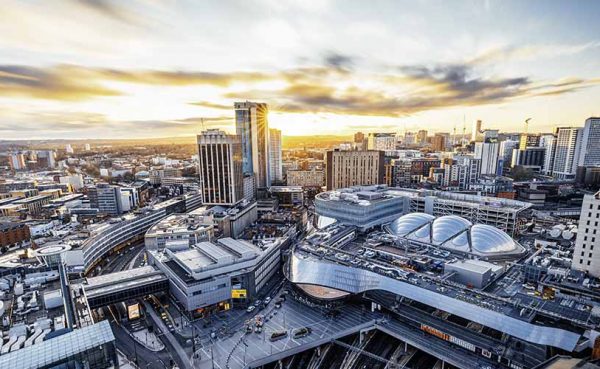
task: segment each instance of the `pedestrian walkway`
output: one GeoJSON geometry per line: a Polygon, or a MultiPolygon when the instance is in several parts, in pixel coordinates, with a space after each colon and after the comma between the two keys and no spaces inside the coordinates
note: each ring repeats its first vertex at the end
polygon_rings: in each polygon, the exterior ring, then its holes
{"type": "Polygon", "coordinates": [[[153,332],[149,332],[147,328],[140,330],[130,333],[136,341],[145,347],[149,350],[155,352],[162,351],[165,347],[160,338],[156,336],[153,332]]]}

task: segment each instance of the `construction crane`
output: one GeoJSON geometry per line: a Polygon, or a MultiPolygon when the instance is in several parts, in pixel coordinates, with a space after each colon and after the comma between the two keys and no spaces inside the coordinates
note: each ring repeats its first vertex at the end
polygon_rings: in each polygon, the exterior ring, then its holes
{"type": "Polygon", "coordinates": [[[525,121],[525,134],[528,134],[528,131],[529,123],[532,118],[527,118],[525,121]]]}

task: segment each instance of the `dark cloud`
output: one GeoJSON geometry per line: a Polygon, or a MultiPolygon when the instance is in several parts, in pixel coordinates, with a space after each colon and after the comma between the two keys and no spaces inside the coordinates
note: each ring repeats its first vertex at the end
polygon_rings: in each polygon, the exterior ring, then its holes
{"type": "Polygon", "coordinates": [[[63,73],[60,69],[45,69],[22,66],[0,65],[0,95],[11,96],[28,96],[36,98],[62,100],[83,100],[91,97],[104,96],[116,96],[121,94],[118,91],[102,86],[98,81],[80,78],[78,76],[67,73],[63,73]]]}
{"type": "Polygon", "coordinates": [[[534,83],[529,78],[522,76],[507,78],[492,78],[476,75],[469,65],[455,65],[424,66],[404,66],[399,68],[397,74],[392,72],[375,77],[385,82],[378,90],[354,86],[340,88],[339,79],[347,77],[344,73],[335,75],[337,80],[330,79],[334,72],[328,69],[312,69],[304,77],[298,72],[287,72],[288,84],[285,88],[274,90],[264,90],[256,89],[226,93],[224,97],[238,99],[260,99],[269,101],[274,111],[301,113],[309,112],[372,116],[405,116],[419,112],[457,106],[469,106],[502,103],[513,99],[530,97],[556,95],[567,93],[598,84],[599,80],[590,80],[572,79],[549,83],[534,83]],[[403,86],[404,92],[395,92],[398,86],[403,86]]]}
{"type": "Polygon", "coordinates": [[[192,102],[188,104],[192,105],[214,109],[227,110],[231,110],[233,106],[232,104],[230,105],[221,104],[207,101],[195,101],[197,102],[192,102]]]}
{"type": "Polygon", "coordinates": [[[37,113],[25,113],[16,120],[12,119],[10,121],[0,120],[0,132],[7,135],[12,133],[23,134],[30,131],[32,134],[53,136],[65,133],[84,136],[100,131],[116,137],[122,134],[128,135],[132,132],[141,133],[146,136],[191,135],[200,133],[204,129],[214,128],[227,129],[231,127],[233,119],[231,116],[195,117],[166,120],[149,120],[115,121],[108,120],[104,115],[80,112],[67,113],[63,114],[56,112],[41,112],[37,113]]]}
{"type": "Polygon", "coordinates": [[[125,23],[129,25],[140,26],[147,25],[145,24],[150,20],[146,17],[139,16],[139,14],[126,6],[131,5],[131,1],[91,0],[71,0],[76,3],[83,6],[97,14],[122,23],[125,23]]]}
{"type": "Polygon", "coordinates": [[[273,76],[261,73],[253,72],[214,73],[208,72],[172,71],[154,71],[150,70],[132,71],[123,71],[112,69],[98,69],[93,72],[96,73],[98,78],[133,83],[163,85],[181,85],[179,86],[204,84],[225,87],[236,81],[255,82],[274,78],[273,76]]]}
{"type": "Polygon", "coordinates": [[[256,82],[274,78],[276,76],[253,72],[236,72],[224,74],[207,72],[136,70],[124,70],[97,68],[89,68],[72,65],[60,65],[47,68],[43,68],[15,65],[0,65],[0,96],[28,96],[36,98],[72,101],[83,100],[100,96],[113,96],[122,95],[119,91],[103,86],[102,83],[106,81],[113,81],[129,83],[166,86],[210,85],[225,87],[236,81],[256,82]]]}
{"type": "Polygon", "coordinates": [[[121,8],[116,5],[110,0],[75,0],[76,2],[105,15],[112,17],[121,17],[121,12],[122,12],[121,8]]]}
{"type": "MultiPolygon", "coordinates": [[[[215,86],[222,89],[219,100],[255,99],[269,102],[273,111],[304,113],[308,112],[372,116],[403,116],[429,110],[458,106],[470,106],[500,103],[519,98],[559,95],[591,87],[600,83],[599,79],[584,80],[575,78],[546,82],[535,82],[524,76],[504,78],[494,78],[479,74],[471,66],[459,64],[430,66],[403,66],[375,74],[361,76],[367,80],[377,82],[366,87],[357,79],[358,75],[340,67],[348,64],[343,57],[336,57],[329,66],[290,69],[271,73],[247,72],[216,73],[199,71],[124,70],[103,68],[89,68],[73,65],[61,65],[45,68],[9,65],[0,66],[0,96],[22,96],[45,99],[77,101],[98,97],[119,96],[121,92],[105,85],[106,81],[163,86],[182,86],[205,85],[215,86]],[[241,90],[231,90],[235,82],[244,82],[249,88],[241,90]],[[264,81],[277,81],[281,87],[265,88],[264,81]]],[[[196,101],[189,104],[207,108],[231,111],[231,105],[210,101],[196,101]]]]}
{"type": "Polygon", "coordinates": [[[401,67],[400,70],[406,74],[413,81],[432,86],[437,86],[440,92],[445,92],[451,95],[455,99],[472,99],[483,102],[491,102],[515,96],[531,83],[527,77],[506,78],[498,79],[487,79],[471,76],[471,68],[465,65],[446,65],[431,68],[420,66],[415,66],[401,67]]]}
{"type": "Polygon", "coordinates": [[[349,69],[353,66],[355,61],[353,57],[335,52],[327,52],[324,58],[325,66],[340,69],[349,69]]]}

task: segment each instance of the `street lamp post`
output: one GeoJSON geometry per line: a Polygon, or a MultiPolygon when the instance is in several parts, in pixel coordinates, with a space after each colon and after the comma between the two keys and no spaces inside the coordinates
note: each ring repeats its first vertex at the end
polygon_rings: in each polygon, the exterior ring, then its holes
{"type": "Polygon", "coordinates": [[[131,333],[130,335],[131,339],[132,339],[134,351],[135,360],[135,364],[138,365],[139,361],[137,353],[137,348],[135,339],[133,335],[131,333]]]}

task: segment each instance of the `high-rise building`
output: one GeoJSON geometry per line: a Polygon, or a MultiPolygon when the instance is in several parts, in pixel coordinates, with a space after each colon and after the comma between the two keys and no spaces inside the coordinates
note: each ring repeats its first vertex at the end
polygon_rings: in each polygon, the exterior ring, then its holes
{"type": "Polygon", "coordinates": [[[500,143],[496,142],[475,142],[474,158],[481,160],[480,174],[485,175],[498,175],[498,167],[499,155],[500,143]]]}
{"type": "Polygon", "coordinates": [[[239,136],[225,134],[223,131],[216,129],[210,129],[197,136],[197,140],[199,157],[199,173],[201,185],[201,191],[204,204],[214,205],[218,204],[229,205],[235,204],[242,200],[244,195],[244,183],[242,170],[243,164],[241,145],[239,136]]]}
{"type": "Polygon", "coordinates": [[[600,224],[600,191],[593,195],[589,194],[584,196],[582,205],[577,234],[571,267],[573,269],[587,272],[594,277],[600,277],[600,235],[596,232],[600,224]]]}
{"type": "Polygon", "coordinates": [[[482,136],[481,137],[482,129],[482,121],[480,120],[478,120],[473,123],[471,137],[471,141],[476,142],[480,140],[482,136]]]}
{"type": "Polygon", "coordinates": [[[84,146],[84,150],[86,151],[90,151],[91,149],[91,147],[89,143],[86,143],[84,146]]]}
{"type": "Polygon", "coordinates": [[[384,152],[375,150],[355,151],[342,151],[336,150],[327,152],[326,171],[326,185],[328,190],[343,188],[359,185],[371,185],[384,183],[384,152]]]}
{"type": "Polygon", "coordinates": [[[421,145],[423,145],[427,143],[428,131],[426,130],[419,130],[417,134],[417,143],[421,145]]]}
{"type": "Polygon", "coordinates": [[[405,132],[404,137],[403,144],[406,146],[411,146],[416,144],[417,139],[417,135],[413,132],[405,132]]]}
{"type": "MultiPolygon", "coordinates": [[[[505,140],[500,143],[499,155],[499,159],[500,163],[499,164],[501,170],[504,167],[510,167],[514,148],[515,149],[518,148],[519,141],[513,140],[505,140]]],[[[502,174],[502,172],[499,173],[502,174]]]]}
{"type": "Polygon", "coordinates": [[[21,153],[14,153],[9,156],[9,163],[12,170],[21,170],[26,169],[25,155],[21,153]]]}
{"type": "Polygon", "coordinates": [[[367,147],[367,141],[365,138],[365,134],[361,132],[358,132],[354,134],[354,138],[353,140],[355,149],[360,150],[365,150],[367,147]]]}
{"type": "Polygon", "coordinates": [[[442,185],[449,189],[463,190],[468,188],[470,184],[476,183],[480,176],[480,172],[481,160],[467,155],[460,155],[462,156],[457,156],[452,160],[447,161],[441,165],[443,169],[442,185]]]}
{"type": "Polygon", "coordinates": [[[541,136],[538,134],[530,134],[526,133],[520,135],[519,144],[519,148],[520,150],[524,150],[531,147],[539,147],[540,145],[541,136]]]}
{"type": "Polygon", "coordinates": [[[100,213],[111,215],[117,215],[122,213],[121,206],[120,207],[121,200],[120,198],[121,194],[118,186],[114,186],[107,183],[100,183],[88,189],[88,195],[92,208],[97,208],[100,213]]]}
{"type": "Polygon", "coordinates": [[[56,166],[55,153],[53,150],[39,150],[41,151],[37,151],[37,160],[40,167],[53,168],[57,167],[56,166]]]}
{"type": "MultiPolygon", "coordinates": [[[[556,134],[555,145],[549,150],[547,149],[546,155],[552,155],[552,175],[559,179],[574,179],[577,171],[577,166],[579,162],[579,157],[581,150],[583,128],[561,127],[556,129],[556,134]]],[[[545,161],[549,161],[547,157],[545,161]]]]}
{"type": "Polygon", "coordinates": [[[391,151],[396,149],[396,135],[393,133],[369,133],[368,138],[367,150],[372,150],[391,151]]]}
{"type": "Polygon", "coordinates": [[[499,130],[497,130],[487,129],[482,132],[482,136],[483,142],[488,142],[492,141],[494,142],[498,141],[499,135],[499,130]]]}
{"type": "Polygon", "coordinates": [[[433,138],[432,141],[432,150],[435,151],[445,151],[446,149],[446,136],[442,134],[438,133],[436,133],[433,138]]]}
{"type": "Polygon", "coordinates": [[[256,184],[258,188],[266,188],[270,186],[269,144],[268,107],[266,103],[246,102],[234,102],[236,126],[236,133],[240,137],[243,163],[243,172],[245,175],[254,174],[256,178],[256,184]]]}
{"type": "Polygon", "coordinates": [[[74,153],[74,151],[71,145],[72,144],[67,144],[66,143],[65,148],[66,153],[70,154],[74,153]]]}
{"type": "Polygon", "coordinates": [[[412,177],[411,173],[412,165],[412,160],[404,158],[402,159],[392,159],[390,163],[391,167],[391,186],[396,187],[409,187],[412,183],[412,177]]]}
{"type": "Polygon", "coordinates": [[[257,197],[256,177],[252,174],[253,175],[243,175],[243,198],[249,201],[254,201],[257,197]]]}
{"type": "Polygon", "coordinates": [[[529,147],[523,150],[519,149],[514,149],[512,157],[511,167],[519,166],[523,166],[530,169],[534,171],[541,171],[544,165],[546,149],[542,147],[529,147]]]}
{"type": "Polygon", "coordinates": [[[556,147],[557,143],[556,135],[552,134],[553,135],[543,135],[540,142],[540,147],[545,148],[545,154],[544,163],[542,169],[542,173],[549,176],[553,174],[554,160],[556,151],[556,147]]]}
{"type": "Polygon", "coordinates": [[[582,134],[581,151],[579,157],[579,161],[578,165],[583,167],[600,166],[600,117],[591,117],[586,119],[582,134]]]}
{"type": "Polygon", "coordinates": [[[269,132],[269,151],[270,159],[269,157],[270,172],[269,176],[271,180],[280,183],[283,181],[282,166],[282,138],[281,131],[277,129],[270,129],[269,132]]]}
{"type": "Polygon", "coordinates": [[[127,212],[132,210],[136,208],[139,204],[139,193],[137,189],[133,187],[120,187],[119,189],[120,195],[119,200],[120,204],[120,212],[127,212]]]}

